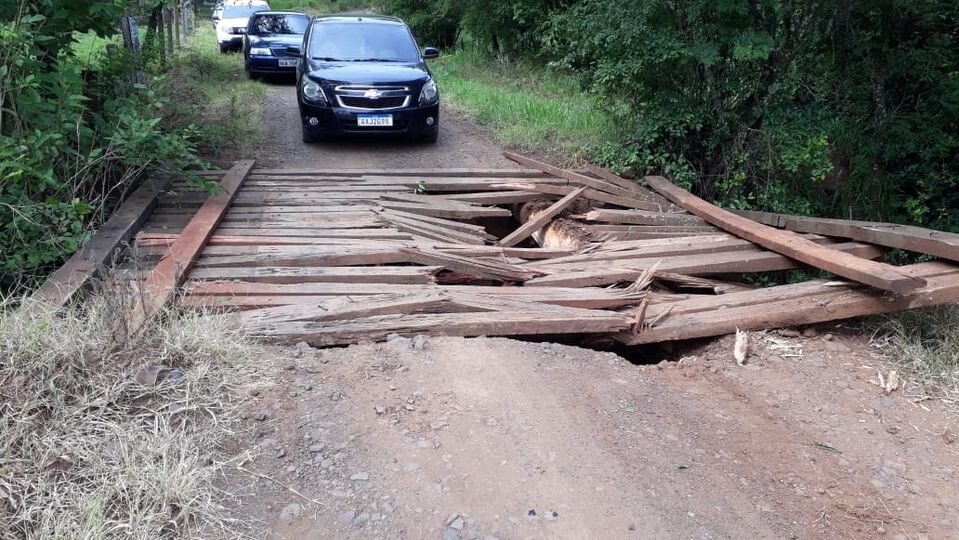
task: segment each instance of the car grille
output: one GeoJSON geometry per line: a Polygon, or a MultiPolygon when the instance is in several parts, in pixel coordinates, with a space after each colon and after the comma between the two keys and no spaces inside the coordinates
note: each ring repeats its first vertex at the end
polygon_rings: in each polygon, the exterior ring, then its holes
{"type": "Polygon", "coordinates": [[[283,46],[284,47],[271,47],[271,51],[274,57],[285,57],[290,56],[287,51],[287,47],[283,46]]]}
{"type": "Polygon", "coordinates": [[[345,85],[334,87],[334,93],[338,104],[342,107],[360,110],[386,110],[402,108],[408,106],[412,98],[409,86],[367,86],[345,85]]]}

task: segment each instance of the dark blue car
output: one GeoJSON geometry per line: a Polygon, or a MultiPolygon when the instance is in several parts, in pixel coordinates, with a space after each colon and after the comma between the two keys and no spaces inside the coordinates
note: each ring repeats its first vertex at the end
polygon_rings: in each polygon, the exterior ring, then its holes
{"type": "Polygon", "coordinates": [[[421,52],[406,24],[395,17],[365,16],[323,16],[314,18],[306,34],[301,52],[303,57],[297,68],[297,92],[304,142],[313,142],[316,138],[364,135],[399,135],[420,138],[429,142],[437,142],[439,119],[439,97],[436,84],[425,60],[439,56],[439,51],[428,47],[421,52]]]}
{"type": "Polygon", "coordinates": [[[243,48],[245,69],[250,78],[257,78],[264,75],[291,75],[295,73],[299,59],[298,51],[302,44],[305,32],[310,22],[309,17],[303,13],[278,11],[260,11],[251,16],[246,31],[243,48]]]}

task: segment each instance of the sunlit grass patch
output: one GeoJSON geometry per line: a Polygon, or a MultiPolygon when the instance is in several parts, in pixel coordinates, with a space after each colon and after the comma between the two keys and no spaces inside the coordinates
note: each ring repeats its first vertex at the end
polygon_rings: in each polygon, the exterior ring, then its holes
{"type": "Polygon", "coordinates": [[[491,128],[495,137],[506,145],[546,151],[553,150],[575,155],[582,154],[585,148],[617,140],[618,131],[611,117],[594,96],[582,92],[570,77],[527,62],[498,60],[467,52],[454,52],[429,63],[439,82],[441,92],[453,105],[471,113],[476,121],[491,128]]]}

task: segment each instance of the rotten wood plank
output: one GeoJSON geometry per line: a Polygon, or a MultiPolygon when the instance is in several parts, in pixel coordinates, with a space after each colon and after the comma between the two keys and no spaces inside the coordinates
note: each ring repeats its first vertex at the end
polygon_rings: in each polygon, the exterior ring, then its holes
{"type": "Polygon", "coordinates": [[[758,244],[766,248],[814,267],[885,290],[896,292],[906,292],[923,286],[922,279],[904,275],[891,265],[861,258],[849,253],[843,253],[829,247],[818,245],[790,231],[774,229],[715,206],[671,183],[663,177],[647,177],[646,181],[652,188],[685,209],[714,225],[735,235],[758,244]]]}
{"type": "Polygon", "coordinates": [[[241,267],[195,268],[189,275],[189,279],[215,281],[235,280],[256,283],[290,284],[323,283],[331,282],[362,283],[428,284],[433,282],[433,277],[442,267],[406,267],[386,266],[364,267],[241,267]]]}
{"type": "Polygon", "coordinates": [[[24,303],[22,308],[35,315],[59,310],[72,300],[80,290],[88,286],[92,279],[103,269],[111,265],[116,257],[137,231],[146,221],[158,204],[158,195],[171,183],[171,177],[165,175],[146,178],[143,183],[128,196],[86,244],[52,274],[45,281],[24,303]]]}

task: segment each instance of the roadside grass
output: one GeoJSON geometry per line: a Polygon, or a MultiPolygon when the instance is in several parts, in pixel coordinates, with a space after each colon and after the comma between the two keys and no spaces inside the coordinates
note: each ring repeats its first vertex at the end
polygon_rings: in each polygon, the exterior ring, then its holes
{"type": "Polygon", "coordinates": [[[879,349],[886,353],[900,371],[905,383],[903,389],[905,394],[915,398],[940,400],[954,412],[959,413],[959,305],[949,305],[903,312],[888,316],[870,318],[865,327],[873,333],[873,341],[879,349]]]}
{"type": "Polygon", "coordinates": [[[33,319],[0,304],[0,459],[0,536],[15,538],[111,538],[236,537],[242,525],[222,504],[226,495],[214,486],[225,467],[218,450],[237,424],[238,385],[253,381],[255,355],[253,346],[239,330],[211,317],[172,312],[154,320],[139,337],[127,336],[120,330],[128,298],[100,293],[83,306],[60,316],[33,319]],[[155,381],[135,375],[145,366],[162,366],[165,376],[155,381]]]}
{"type": "Polygon", "coordinates": [[[507,146],[552,153],[561,153],[565,159],[572,160],[584,154],[586,149],[619,140],[619,131],[610,114],[602,107],[597,98],[583,92],[570,77],[560,74],[542,66],[515,60],[489,58],[484,55],[464,50],[450,53],[430,62],[430,66],[436,76],[441,94],[456,107],[470,113],[475,121],[491,128],[494,137],[507,146]]]}
{"type": "Polygon", "coordinates": [[[261,142],[259,126],[262,116],[262,105],[268,89],[263,84],[246,78],[241,54],[221,54],[218,49],[215,34],[211,26],[199,24],[196,33],[178,53],[160,84],[165,88],[161,93],[167,96],[166,119],[178,127],[192,129],[200,151],[206,158],[217,159],[247,155],[261,142]]]}

